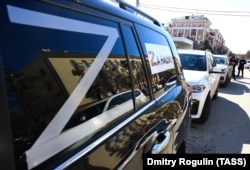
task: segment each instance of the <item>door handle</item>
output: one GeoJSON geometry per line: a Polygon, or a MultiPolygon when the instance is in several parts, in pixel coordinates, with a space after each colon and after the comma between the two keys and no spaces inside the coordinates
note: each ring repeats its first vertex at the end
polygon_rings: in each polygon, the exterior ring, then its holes
{"type": "Polygon", "coordinates": [[[167,145],[170,139],[170,132],[168,131],[164,133],[162,133],[156,138],[160,138],[157,140],[160,140],[160,143],[155,144],[153,147],[151,152],[153,153],[151,154],[157,154],[161,152],[167,145]]]}

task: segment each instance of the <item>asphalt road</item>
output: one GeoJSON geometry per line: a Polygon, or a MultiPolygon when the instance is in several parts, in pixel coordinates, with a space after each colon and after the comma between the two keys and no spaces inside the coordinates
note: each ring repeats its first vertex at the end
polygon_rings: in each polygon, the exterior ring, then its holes
{"type": "Polygon", "coordinates": [[[217,99],[213,100],[212,105],[212,109],[211,114],[208,120],[205,124],[200,124],[192,123],[189,133],[187,145],[187,153],[194,154],[201,154],[205,153],[212,154],[237,154],[250,153],[250,71],[246,68],[243,73],[245,74],[243,79],[238,77],[236,80],[232,80],[228,86],[219,88],[219,94],[217,99]]]}

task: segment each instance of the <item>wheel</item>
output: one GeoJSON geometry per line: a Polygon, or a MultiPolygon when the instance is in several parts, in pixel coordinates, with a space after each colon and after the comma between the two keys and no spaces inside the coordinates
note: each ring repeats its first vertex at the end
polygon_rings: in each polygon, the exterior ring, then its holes
{"type": "Polygon", "coordinates": [[[209,95],[208,95],[206,99],[205,104],[204,104],[201,116],[199,119],[195,119],[192,121],[199,123],[205,123],[208,119],[210,115],[211,111],[212,101],[209,95]]]}

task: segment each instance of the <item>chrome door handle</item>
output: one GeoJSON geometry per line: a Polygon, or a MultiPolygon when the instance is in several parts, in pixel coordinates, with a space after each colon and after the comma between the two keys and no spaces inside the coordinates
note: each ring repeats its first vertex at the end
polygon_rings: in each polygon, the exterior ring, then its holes
{"type": "Polygon", "coordinates": [[[157,154],[161,152],[166,146],[168,143],[170,139],[170,132],[168,131],[163,134],[159,134],[163,136],[159,136],[159,137],[164,139],[161,141],[161,142],[154,145],[151,152],[153,153],[151,154],[157,154]]]}

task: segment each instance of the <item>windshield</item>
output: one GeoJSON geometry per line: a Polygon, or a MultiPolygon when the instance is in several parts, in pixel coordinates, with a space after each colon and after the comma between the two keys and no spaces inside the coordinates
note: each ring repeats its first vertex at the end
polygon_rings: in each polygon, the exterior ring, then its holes
{"type": "Polygon", "coordinates": [[[217,56],[214,57],[215,59],[216,64],[225,64],[226,62],[225,63],[225,58],[221,57],[215,57],[217,56]]]}
{"type": "Polygon", "coordinates": [[[205,56],[192,54],[179,54],[181,62],[182,68],[185,70],[191,70],[202,71],[206,71],[206,61],[205,56]]]}

